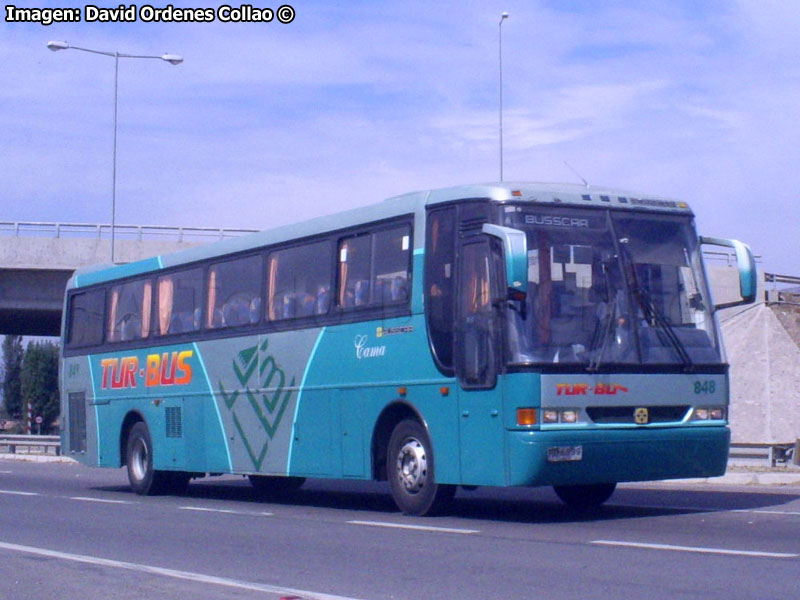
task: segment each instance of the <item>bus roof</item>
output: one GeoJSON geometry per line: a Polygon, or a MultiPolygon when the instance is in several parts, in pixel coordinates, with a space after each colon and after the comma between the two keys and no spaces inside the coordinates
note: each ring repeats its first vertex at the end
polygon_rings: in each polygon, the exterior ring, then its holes
{"type": "MultiPolygon", "coordinates": [[[[514,182],[463,185],[410,193],[388,198],[382,202],[242,236],[121,265],[102,264],[78,268],[67,287],[80,287],[207,259],[291,240],[306,238],[323,232],[344,229],[360,224],[414,213],[422,215],[426,206],[466,199],[487,199],[498,202],[524,202],[573,206],[666,212],[693,215],[687,203],[673,199],[603,187],[558,183],[514,182]]],[[[414,247],[421,248],[424,240],[416,239],[414,247]]]]}
{"type": "Polygon", "coordinates": [[[504,182],[460,186],[438,189],[427,192],[427,204],[432,204],[466,198],[487,198],[499,202],[508,201],[565,204],[606,208],[611,207],[623,209],[643,209],[691,214],[688,204],[674,199],[611,188],[560,183],[504,182]]]}

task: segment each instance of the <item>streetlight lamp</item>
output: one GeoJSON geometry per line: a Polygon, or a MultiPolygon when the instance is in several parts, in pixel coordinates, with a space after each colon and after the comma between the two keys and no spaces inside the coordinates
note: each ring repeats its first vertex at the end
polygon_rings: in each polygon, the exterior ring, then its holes
{"type": "Polygon", "coordinates": [[[503,182],[503,88],[502,65],[502,25],[504,20],[508,18],[509,14],[508,12],[503,12],[499,24],[499,136],[500,174],[500,182],[503,182]]]}
{"type": "Polygon", "coordinates": [[[175,54],[163,54],[159,56],[125,54],[117,52],[107,52],[74,46],[64,41],[49,41],[46,46],[52,51],[73,49],[111,57],[115,59],[114,111],[113,161],[112,172],[112,197],[111,220],[111,262],[115,262],[115,225],[116,203],[117,123],[118,91],[118,70],[119,58],[159,59],[168,62],[173,65],[177,65],[183,62],[183,57],[175,54]]]}

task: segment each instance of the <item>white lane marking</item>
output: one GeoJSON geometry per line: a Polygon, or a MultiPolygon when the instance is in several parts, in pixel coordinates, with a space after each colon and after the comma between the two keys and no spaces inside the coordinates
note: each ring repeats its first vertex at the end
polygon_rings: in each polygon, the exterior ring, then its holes
{"type": "Polygon", "coordinates": [[[393,523],[389,522],[352,520],[346,522],[349,524],[376,527],[391,528],[411,530],[431,532],[444,533],[469,534],[476,534],[481,532],[479,530],[463,529],[440,527],[393,523]]]}
{"type": "Polygon", "coordinates": [[[10,490],[0,490],[0,494],[14,495],[27,496],[38,496],[39,494],[37,493],[20,491],[10,490]]]}
{"type": "Polygon", "coordinates": [[[610,546],[628,547],[646,549],[687,552],[696,553],[729,555],[738,556],[762,557],[775,558],[799,558],[800,554],[756,551],[738,550],[719,548],[693,547],[650,543],[628,542],[622,541],[600,540],[595,540],[590,542],[592,544],[610,546]]]}
{"type": "Polygon", "coordinates": [[[774,510],[752,509],[740,509],[738,510],[734,510],[731,512],[744,513],[769,514],[778,515],[791,515],[796,516],[800,515],[800,511],[782,511],[774,510]]]}
{"type": "Polygon", "coordinates": [[[90,502],[104,503],[115,504],[133,504],[134,502],[122,500],[108,499],[89,497],[67,497],[71,500],[90,502]]]}
{"type": "Polygon", "coordinates": [[[349,597],[245,581],[185,571],[175,570],[143,564],[126,562],[85,555],[75,554],[3,542],[0,542],[0,549],[71,561],[139,572],[195,582],[222,586],[285,596],[299,596],[305,599],[320,600],[357,600],[349,597]]]}
{"type": "Polygon", "coordinates": [[[677,511],[700,512],[736,512],[725,508],[694,506],[670,505],[636,504],[615,504],[609,503],[603,506],[628,509],[643,509],[654,510],[677,511]]]}
{"type": "Polygon", "coordinates": [[[12,474],[13,472],[14,471],[8,470],[0,470],[0,474],[12,474]]]}
{"type": "Polygon", "coordinates": [[[660,505],[632,504],[608,504],[609,507],[632,509],[668,510],[673,511],[684,511],[714,513],[722,513],[726,512],[735,513],[753,513],[798,516],[800,512],[796,511],[767,510],[759,509],[734,509],[711,507],[685,506],[673,505],[674,506],[660,505]]]}
{"type": "Polygon", "coordinates": [[[229,514],[249,516],[273,516],[273,513],[269,512],[246,511],[242,511],[227,509],[217,509],[204,507],[190,506],[181,506],[180,509],[183,510],[229,514]]]}

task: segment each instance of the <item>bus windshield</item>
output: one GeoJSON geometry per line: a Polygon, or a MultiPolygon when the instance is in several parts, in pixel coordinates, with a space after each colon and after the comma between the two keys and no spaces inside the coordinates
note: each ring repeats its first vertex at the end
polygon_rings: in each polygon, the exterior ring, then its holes
{"type": "Polygon", "coordinates": [[[563,363],[581,365],[592,372],[609,365],[677,365],[689,370],[694,365],[720,364],[721,356],[691,217],[658,214],[624,213],[553,207],[506,206],[505,225],[526,232],[528,248],[528,291],[525,308],[509,304],[507,334],[508,362],[513,365],[563,363]]]}

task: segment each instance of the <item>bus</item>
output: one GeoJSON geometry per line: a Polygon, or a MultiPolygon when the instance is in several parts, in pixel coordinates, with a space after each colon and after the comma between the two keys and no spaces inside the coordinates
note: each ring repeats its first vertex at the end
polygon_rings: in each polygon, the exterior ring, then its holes
{"type": "Polygon", "coordinates": [[[401,512],[420,516],[444,510],[458,486],[552,486],[565,504],[585,508],[605,503],[619,482],[717,476],[725,473],[730,438],[728,369],[715,311],[755,300],[756,270],[750,247],[735,240],[697,237],[692,210],[683,201],[604,188],[532,183],[492,183],[409,193],[361,208],[126,264],[82,268],[71,277],[65,294],[61,366],[63,453],[87,465],[126,469],[132,490],[143,495],[182,492],[191,479],[214,474],[240,474],[262,493],[287,493],[311,477],[386,481],[401,512]],[[736,257],[739,296],[733,301],[714,305],[700,250],[705,245],[723,246],[736,257]]]}

